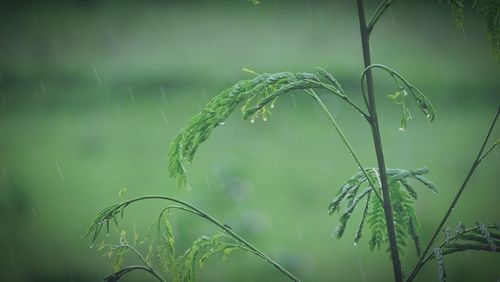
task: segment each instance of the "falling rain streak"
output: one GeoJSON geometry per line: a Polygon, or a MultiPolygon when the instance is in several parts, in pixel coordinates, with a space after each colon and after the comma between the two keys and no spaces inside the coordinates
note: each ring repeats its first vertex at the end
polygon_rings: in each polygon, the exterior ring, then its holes
{"type": "Polygon", "coordinates": [[[162,85],[160,88],[161,97],[164,104],[168,104],[168,101],[165,89],[162,85]]]}
{"type": "Polygon", "coordinates": [[[134,92],[133,91],[131,87],[128,87],[128,90],[130,98],[132,102],[132,104],[135,104],[136,103],[135,98],[134,92]]]}
{"type": "Polygon", "coordinates": [[[44,80],[40,79],[40,85],[42,93],[46,96],[47,96],[46,86],[44,80]]]}
{"type": "Polygon", "coordinates": [[[55,162],[59,176],[62,182],[64,182],[64,178],[61,167],[58,161],[55,162]]]}
{"type": "Polygon", "coordinates": [[[30,208],[32,213],[35,218],[39,216],[38,215],[33,205],[30,205],[30,208]]]}
{"type": "Polygon", "coordinates": [[[212,188],[209,182],[207,174],[204,174],[204,179],[208,188],[209,191],[212,192],[212,188]]]}
{"type": "Polygon", "coordinates": [[[169,123],[165,113],[163,109],[159,110],[161,111],[161,114],[164,121],[167,126],[169,125],[169,123]]]}
{"type": "Polygon", "coordinates": [[[294,226],[296,230],[297,235],[300,242],[301,241],[302,243],[303,239],[303,234],[301,229],[297,221],[296,223],[295,221],[294,226]]]}
{"type": "Polygon", "coordinates": [[[293,94],[291,94],[292,101],[294,105],[294,106],[297,110],[298,108],[295,98],[295,95],[293,94]]]}
{"type": "Polygon", "coordinates": [[[359,257],[358,259],[358,264],[359,266],[362,279],[362,281],[367,281],[367,279],[364,266],[362,261],[359,257]]]}
{"type": "Polygon", "coordinates": [[[101,85],[103,84],[100,76],[95,67],[94,65],[92,68],[92,69],[95,76],[100,86],[101,85]]]}
{"type": "Polygon", "coordinates": [[[8,177],[7,172],[4,168],[2,171],[2,175],[3,177],[5,182],[7,183],[8,181],[8,177]]]}

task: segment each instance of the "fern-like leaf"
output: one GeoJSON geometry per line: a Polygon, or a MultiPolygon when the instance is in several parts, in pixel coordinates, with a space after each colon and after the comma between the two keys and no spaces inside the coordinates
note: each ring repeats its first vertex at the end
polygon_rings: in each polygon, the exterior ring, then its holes
{"type": "MultiPolygon", "coordinates": [[[[485,23],[485,28],[491,44],[492,53],[496,60],[500,63],[500,0],[475,0],[472,5],[472,9],[480,16],[482,17],[485,23]]],[[[462,0],[449,0],[448,2],[452,10],[452,14],[454,15],[457,27],[462,28],[464,19],[463,14],[464,14],[463,10],[464,8],[462,0]]]]}
{"type": "MultiPolygon", "coordinates": [[[[363,228],[366,221],[371,233],[371,237],[369,241],[370,250],[379,249],[382,245],[386,245],[388,241],[385,218],[384,209],[379,197],[375,197],[370,194],[375,193],[380,193],[380,187],[370,187],[369,182],[363,173],[358,172],[341,186],[336,196],[328,206],[328,210],[329,214],[334,214],[340,211],[341,202],[345,202],[346,208],[341,214],[339,223],[335,229],[336,238],[342,238],[353,211],[358,204],[363,198],[367,198],[359,225],[353,242],[357,244],[362,236],[363,228]],[[363,185],[369,186],[363,192],[358,195],[356,194],[363,185]]],[[[413,240],[417,254],[420,256],[421,250],[421,246],[419,234],[419,226],[415,211],[413,207],[413,203],[417,198],[417,192],[412,181],[421,183],[435,191],[435,185],[423,175],[428,173],[428,168],[423,168],[415,170],[393,169],[388,168],[387,170],[389,188],[394,216],[395,228],[399,251],[402,253],[404,248],[407,244],[407,238],[413,240]]],[[[372,183],[378,183],[377,179],[378,169],[371,168],[366,170],[366,175],[371,178],[372,183]]]]}
{"type": "Polygon", "coordinates": [[[261,74],[252,79],[242,80],[213,98],[206,104],[202,111],[191,119],[180,133],[171,143],[169,149],[169,166],[170,176],[177,180],[178,187],[187,187],[186,166],[191,163],[200,144],[206,141],[215,128],[224,123],[227,118],[239,105],[243,104],[241,110],[245,119],[250,118],[253,123],[260,115],[265,121],[278,97],[291,91],[298,90],[324,90],[343,99],[347,99],[338,83],[331,74],[318,67],[319,76],[313,73],[297,72],[299,73],[283,72],[271,74],[261,74]],[[327,80],[322,81],[320,76],[327,80]]]}
{"type": "Polygon", "coordinates": [[[424,263],[431,259],[436,259],[440,281],[446,281],[446,272],[444,266],[443,256],[459,252],[474,250],[490,252],[500,252],[500,230],[498,224],[491,224],[487,225],[482,223],[479,223],[474,227],[467,229],[463,223],[459,222],[457,226],[455,235],[451,236],[451,231],[448,227],[444,231],[444,241],[439,246],[434,249],[434,253],[429,255],[425,258],[424,263]]]}
{"type": "Polygon", "coordinates": [[[439,277],[439,279],[441,282],[445,282],[447,277],[443,259],[443,255],[442,250],[438,247],[434,249],[434,256],[436,260],[439,277]]]}

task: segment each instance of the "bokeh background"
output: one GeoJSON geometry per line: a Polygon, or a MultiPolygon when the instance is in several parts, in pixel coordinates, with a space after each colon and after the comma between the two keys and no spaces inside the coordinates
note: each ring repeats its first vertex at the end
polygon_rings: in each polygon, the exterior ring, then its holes
{"type": "MultiPolygon", "coordinates": [[[[204,208],[283,264],[305,281],[389,281],[392,274],[388,253],[368,251],[368,232],[357,247],[351,243],[357,224],[350,225],[343,240],[331,236],[339,218],[328,216],[325,209],[340,185],[356,171],[356,166],[323,115],[311,99],[300,92],[281,98],[269,121],[252,124],[236,113],[203,144],[188,173],[193,192],[177,189],[167,173],[167,150],[170,140],[209,99],[239,79],[252,77],[241,69],[247,67],[259,72],[292,71],[311,71],[318,65],[332,71],[355,101],[361,103],[359,84],[362,61],[355,1],[300,1],[268,0],[255,7],[245,1],[23,1],[7,4],[0,10],[0,281],[98,281],[112,270],[112,261],[81,238],[99,210],[119,200],[118,191],[127,187],[126,198],[148,194],[176,196],[204,208]]],[[[436,196],[422,187],[416,204],[424,241],[429,238],[470,166],[499,101],[500,69],[492,56],[481,18],[466,9],[464,30],[456,29],[449,7],[436,1],[397,1],[374,30],[372,44],[373,62],[386,64],[398,70],[433,100],[437,113],[436,121],[430,125],[412,104],[413,118],[406,133],[399,132],[399,109],[384,97],[394,91],[391,80],[379,72],[375,75],[382,134],[388,167],[415,169],[426,165],[440,192],[436,196]]],[[[449,226],[461,220],[468,224],[498,222],[500,154],[496,151],[479,168],[450,219],[449,226]]],[[[200,281],[287,281],[276,269],[250,254],[236,253],[226,263],[214,256],[198,274],[200,281]]],[[[445,257],[450,281],[498,281],[500,274],[498,254],[470,252],[445,257]]],[[[368,167],[376,165],[369,129],[360,117],[335,98],[324,99],[368,167]]],[[[180,249],[201,235],[214,233],[217,229],[195,218],[176,213],[173,217],[180,249]]],[[[162,207],[161,203],[145,203],[131,207],[122,225],[131,235],[134,227],[140,236],[162,207]]],[[[435,265],[431,261],[417,279],[421,281],[438,280],[435,265]]],[[[405,271],[409,271],[417,259],[410,247],[403,258],[405,271]]],[[[138,272],[123,281],[149,281],[150,277],[138,272]]],[[[375,1],[367,1],[368,15],[375,7],[375,1]]],[[[498,128],[493,134],[493,141],[500,136],[498,128]]]]}

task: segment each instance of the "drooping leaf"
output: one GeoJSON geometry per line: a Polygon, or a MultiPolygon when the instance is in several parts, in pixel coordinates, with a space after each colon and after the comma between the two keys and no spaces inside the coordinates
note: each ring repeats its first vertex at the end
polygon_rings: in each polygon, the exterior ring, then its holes
{"type": "Polygon", "coordinates": [[[213,98],[207,103],[201,112],[193,117],[170,144],[169,149],[169,168],[170,176],[176,180],[179,187],[189,187],[186,176],[187,166],[191,163],[200,144],[207,140],[215,128],[223,124],[228,117],[239,105],[243,104],[241,110],[245,119],[249,118],[253,123],[260,115],[265,121],[278,97],[295,90],[308,90],[312,89],[323,90],[342,98],[346,98],[337,81],[325,70],[320,68],[316,70],[328,81],[323,81],[315,73],[296,72],[282,72],[271,74],[259,74],[253,79],[242,80],[213,98]]]}

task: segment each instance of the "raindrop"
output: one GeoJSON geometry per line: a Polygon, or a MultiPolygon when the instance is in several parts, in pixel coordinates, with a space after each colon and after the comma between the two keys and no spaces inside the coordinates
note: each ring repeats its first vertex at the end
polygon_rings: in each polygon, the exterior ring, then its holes
{"type": "Polygon", "coordinates": [[[206,91],[202,91],[202,95],[205,103],[209,102],[208,101],[208,98],[206,94],[206,91]]]}
{"type": "Polygon", "coordinates": [[[264,122],[267,121],[267,117],[265,116],[263,116],[263,120],[264,122]]]}
{"type": "Polygon", "coordinates": [[[163,109],[161,109],[161,114],[163,118],[163,119],[167,126],[169,125],[169,123],[165,113],[163,109]]]}
{"type": "Polygon", "coordinates": [[[356,246],[358,245],[358,242],[354,242],[353,245],[356,246]]]}
{"type": "Polygon", "coordinates": [[[255,118],[253,116],[250,121],[252,122],[250,123],[255,123],[255,118]]]}
{"type": "Polygon", "coordinates": [[[366,275],[365,271],[364,266],[361,259],[359,257],[358,259],[358,263],[360,270],[362,278],[362,281],[367,281],[366,275]]]}
{"type": "Polygon", "coordinates": [[[165,89],[162,85],[160,88],[161,97],[163,102],[163,103],[168,104],[168,101],[165,89]]]}
{"type": "Polygon", "coordinates": [[[59,176],[62,182],[64,182],[64,177],[62,171],[62,170],[58,161],[55,162],[58,172],[59,176]]]}
{"type": "Polygon", "coordinates": [[[7,172],[4,168],[2,171],[2,175],[4,179],[5,182],[8,182],[8,179],[7,172]]]}
{"type": "Polygon", "coordinates": [[[70,268],[67,268],[68,276],[69,274],[70,281],[74,281],[74,279],[72,271],[70,268]]]}
{"type": "Polygon", "coordinates": [[[430,114],[426,114],[426,118],[430,119],[429,118],[432,116],[430,114]]]}
{"type": "Polygon", "coordinates": [[[135,98],[134,93],[131,87],[128,87],[129,95],[133,104],[135,104],[135,98]]]}
{"type": "Polygon", "coordinates": [[[102,85],[103,84],[100,76],[98,72],[97,71],[95,66],[93,66],[92,69],[97,80],[100,85],[102,85]]]}
{"type": "Polygon", "coordinates": [[[225,123],[226,122],[221,122],[220,125],[224,125],[225,123]]]}
{"type": "Polygon", "coordinates": [[[32,213],[34,217],[37,217],[38,215],[35,210],[34,206],[32,205],[30,205],[30,208],[32,213]]]}
{"type": "Polygon", "coordinates": [[[40,85],[42,92],[46,97],[47,95],[47,93],[45,84],[44,80],[40,79],[40,85]]]}
{"type": "Polygon", "coordinates": [[[270,106],[271,109],[274,109],[275,107],[274,101],[270,106]]]}
{"type": "Polygon", "coordinates": [[[294,94],[291,94],[292,100],[293,103],[295,108],[297,109],[298,108],[297,105],[294,94]]]}
{"type": "Polygon", "coordinates": [[[401,131],[404,132],[407,130],[403,127],[397,128],[401,131]]]}
{"type": "Polygon", "coordinates": [[[209,191],[212,192],[212,188],[209,182],[207,174],[204,174],[204,179],[207,185],[209,191]]]}
{"type": "Polygon", "coordinates": [[[300,227],[298,223],[299,222],[295,222],[295,227],[299,241],[301,241],[302,243],[303,239],[303,235],[300,227]]]}

